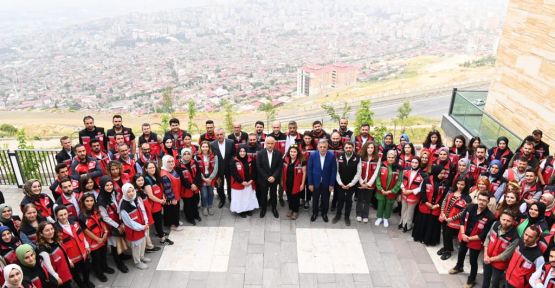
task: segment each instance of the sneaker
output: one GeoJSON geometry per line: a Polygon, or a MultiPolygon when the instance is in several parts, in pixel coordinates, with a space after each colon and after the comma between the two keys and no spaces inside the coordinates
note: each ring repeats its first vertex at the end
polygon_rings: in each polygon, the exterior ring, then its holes
{"type": "Polygon", "coordinates": [[[379,226],[382,222],[384,220],[381,218],[377,218],[377,220],[375,222],[375,226],[379,226]]]}
{"type": "Polygon", "coordinates": [[[390,226],[389,225],[388,219],[384,219],[383,222],[384,224],[382,225],[386,228],[390,226]]]}
{"type": "Polygon", "coordinates": [[[184,225],[184,222],[180,221],[179,222],[180,227],[182,225],[184,225]]]}
{"type": "Polygon", "coordinates": [[[164,245],[173,245],[174,243],[173,241],[167,238],[164,239],[159,242],[164,245]]]}
{"type": "Polygon", "coordinates": [[[475,287],[473,286],[477,283],[475,281],[467,280],[466,284],[462,287],[465,288],[470,288],[475,287]]]}
{"type": "Polygon", "coordinates": [[[447,272],[450,274],[457,274],[463,272],[463,268],[455,267],[451,269],[447,272]]]}
{"type": "Polygon", "coordinates": [[[208,208],[203,208],[202,212],[203,216],[208,216],[208,208]]]}
{"type": "Polygon", "coordinates": [[[135,264],[135,267],[140,270],[145,270],[149,268],[148,265],[142,262],[135,264]]]}
{"type": "Polygon", "coordinates": [[[362,221],[362,217],[358,216],[357,215],[356,220],[357,222],[361,222],[362,221]]]}
{"type": "Polygon", "coordinates": [[[363,218],[362,222],[363,220],[363,223],[368,223],[369,219],[368,221],[368,218],[363,218]]]}
{"type": "Polygon", "coordinates": [[[143,257],[141,260],[141,262],[146,263],[150,263],[151,261],[151,259],[146,257],[143,257]]]}

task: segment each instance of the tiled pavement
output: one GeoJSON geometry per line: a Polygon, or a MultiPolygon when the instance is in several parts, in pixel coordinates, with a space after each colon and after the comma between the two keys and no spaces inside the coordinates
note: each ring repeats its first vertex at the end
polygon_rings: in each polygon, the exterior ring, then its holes
{"type": "MultiPolygon", "coordinates": [[[[110,275],[108,283],[96,283],[98,287],[181,287],[367,287],[462,287],[466,279],[466,275],[449,275],[437,273],[445,268],[435,266],[432,257],[437,257],[432,249],[427,250],[422,244],[413,242],[409,235],[397,230],[398,217],[394,216],[389,228],[374,227],[372,219],[375,219],[375,211],[371,210],[371,224],[357,223],[351,215],[352,226],[347,228],[342,220],[336,224],[324,223],[320,218],[315,222],[310,222],[309,214],[303,211],[295,222],[285,218],[286,208],[278,207],[281,218],[276,219],[269,213],[263,220],[256,215],[244,219],[231,214],[228,209],[216,209],[216,215],[204,217],[197,227],[232,227],[232,238],[226,272],[190,271],[156,271],[157,267],[172,267],[171,270],[180,270],[178,261],[174,258],[180,249],[167,250],[163,263],[158,263],[162,256],[160,252],[146,254],[153,260],[148,270],[141,271],[130,267],[130,273],[110,275]],[[299,266],[296,230],[306,228],[335,229],[356,229],[369,273],[353,274],[314,273],[299,273],[299,266]]],[[[14,212],[21,198],[21,191],[13,188],[0,187],[8,203],[14,205],[14,212]]],[[[186,235],[201,234],[192,227],[170,237],[177,241],[186,235]]],[[[206,254],[217,254],[216,252],[203,254],[196,251],[194,262],[211,261],[206,254]]],[[[351,253],[332,253],[338,257],[357,257],[351,253]]],[[[347,262],[351,259],[337,259],[337,263],[347,262]]],[[[451,264],[435,263],[447,267],[452,266],[452,260],[451,264]]],[[[197,243],[193,247],[208,247],[197,243]]],[[[188,269],[189,270],[211,270],[202,268],[188,269]]],[[[338,247],[327,243],[328,247],[338,247]]],[[[197,241],[206,241],[198,237],[197,241]]],[[[200,268],[209,266],[196,265],[200,268]]],[[[479,274],[478,283],[482,282],[479,274]]],[[[204,233],[217,235],[219,233],[204,233]]],[[[346,230],[347,235],[352,231],[346,230]]]]}

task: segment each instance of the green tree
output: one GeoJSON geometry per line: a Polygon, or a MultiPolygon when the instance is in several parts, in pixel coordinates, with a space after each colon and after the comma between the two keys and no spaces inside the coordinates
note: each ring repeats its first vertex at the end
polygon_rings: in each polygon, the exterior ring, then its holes
{"type": "Polygon", "coordinates": [[[173,103],[173,91],[171,87],[167,87],[162,93],[162,105],[161,109],[160,109],[162,113],[172,113],[174,112],[173,103]]]}
{"type": "Polygon", "coordinates": [[[374,113],[371,109],[371,101],[369,100],[363,100],[360,102],[360,106],[356,113],[355,124],[355,134],[359,134],[360,132],[360,126],[365,123],[370,124],[368,125],[373,126],[374,122],[374,113]]]}
{"type": "Polygon", "coordinates": [[[404,125],[409,116],[412,111],[411,102],[408,100],[407,100],[399,107],[397,111],[398,111],[397,119],[399,120],[400,124],[404,125]]]}
{"type": "Polygon", "coordinates": [[[14,136],[17,134],[18,130],[16,127],[10,124],[4,124],[0,125],[0,132],[4,132],[2,133],[8,136],[14,136]]]}
{"type": "Polygon", "coordinates": [[[161,115],[161,120],[159,133],[163,136],[167,130],[168,132],[169,130],[169,120],[171,119],[171,115],[166,113],[161,115]]]}
{"type": "Polygon", "coordinates": [[[226,100],[222,100],[222,104],[224,111],[224,123],[226,131],[230,132],[233,131],[234,114],[233,107],[232,103],[226,100]]]}
{"type": "Polygon", "coordinates": [[[273,106],[271,102],[267,102],[260,105],[259,110],[264,112],[265,113],[266,123],[267,121],[266,127],[271,127],[271,123],[270,122],[274,121],[276,117],[276,110],[274,106],[273,106]]]}
{"type": "Polygon", "coordinates": [[[325,110],[326,112],[334,122],[338,122],[342,118],[346,118],[346,117],[351,110],[351,106],[349,106],[345,101],[341,114],[338,114],[334,107],[330,105],[324,104],[321,105],[321,108],[325,110]]]}
{"type": "MultiPolygon", "coordinates": [[[[48,162],[48,155],[47,151],[30,151],[30,153],[20,153],[20,168],[22,172],[24,180],[33,179],[41,179],[40,169],[43,163],[48,162]]],[[[34,149],[34,146],[28,143],[26,134],[24,129],[20,129],[17,134],[18,148],[20,150],[30,150],[34,149]]]]}
{"type": "Polygon", "coordinates": [[[377,143],[379,145],[383,139],[383,138],[386,132],[387,134],[388,129],[384,125],[380,125],[380,126],[375,127],[372,133],[375,143],[377,143]]]}
{"type": "Polygon", "coordinates": [[[191,98],[188,102],[187,100],[188,119],[188,124],[187,129],[189,132],[191,134],[194,127],[197,131],[199,130],[197,125],[198,124],[194,123],[194,119],[197,113],[197,109],[195,103],[191,98]]]}

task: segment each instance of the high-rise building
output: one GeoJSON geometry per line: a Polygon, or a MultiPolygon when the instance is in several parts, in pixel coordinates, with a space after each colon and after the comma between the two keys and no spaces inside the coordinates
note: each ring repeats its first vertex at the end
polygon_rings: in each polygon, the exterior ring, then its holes
{"type": "Polygon", "coordinates": [[[324,66],[315,65],[305,66],[298,70],[297,83],[297,96],[313,96],[352,86],[357,83],[358,69],[356,66],[340,63],[336,63],[324,66]]]}

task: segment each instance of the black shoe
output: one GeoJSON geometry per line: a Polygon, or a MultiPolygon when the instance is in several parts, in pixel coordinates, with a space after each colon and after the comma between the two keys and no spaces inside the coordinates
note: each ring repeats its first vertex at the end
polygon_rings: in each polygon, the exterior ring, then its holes
{"type": "Polygon", "coordinates": [[[398,229],[402,229],[403,228],[403,224],[401,222],[398,226],[398,229]]]}
{"type": "Polygon", "coordinates": [[[266,213],[266,209],[261,209],[260,214],[260,218],[264,218],[266,213]]]}
{"type": "MultiPolygon", "coordinates": [[[[89,288],[95,288],[95,285],[91,282],[89,281],[85,283],[85,286],[89,288]]],[[[104,276],[106,279],[106,281],[102,281],[102,282],[106,282],[107,280],[106,276],[104,276]]]]}
{"type": "Polygon", "coordinates": [[[337,208],[332,206],[330,210],[332,212],[334,212],[336,209],[337,208]]]}
{"type": "Polygon", "coordinates": [[[225,198],[224,200],[220,200],[219,205],[218,203],[218,208],[222,209],[221,208],[225,205],[225,198]]]}
{"type": "Polygon", "coordinates": [[[129,269],[128,268],[125,264],[121,263],[119,264],[116,265],[116,266],[119,271],[123,273],[128,273],[129,269]]]}
{"type": "Polygon", "coordinates": [[[324,214],[323,216],[322,214],[322,217],[323,221],[327,223],[329,221],[328,216],[324,214]]]}
{"type": "Polygon", "coordinates": [[[248,211],[246,212],[245,212],[247,216],[252,216],[252,211],[248,211]]]}
{"type": "Polygon", "coordinates": [[[306,202],[303,207],[306,212],[309,208],[309,206],[308,202],[306,202]]]}
{"type": "Polygon", "coordinates": [[[279,202],[282,207],[284,207],[285,203],[283,198],[281,198],[280,197],[279,202]]]}
{"type": "Polygon", "coordinates": [[[310,222],[314,222],[317,218],[317,215],[315,214],[313,214],[310,219],[312,221],[310,222]]]}
{"type": "Polygon", "coordinates": [[[148,249],[150,248],[146,248],[145,251],[146,253],[150,253],[158,251],[162,250],[161,249],[160,247],[154,246],[155,247],[148,249]]]}
{"type": "Polygon", "coordinates": [[[276,208],[273,208],[272,211],[273,215],[275,218],[279,218],[279,214],[276,208]]]}
{"type": "Polygon", "coordinates": [[[451,256],[451,252],[444,252],[440,258],[442,260],[446,260],[450,258],[451,256]]]}
{"type": "Polygon", "coordinates": [[[247,217],[246,213],[242,212],[243,213],[239,213],[239,216],[242,218],[246,218],[247,217]]]}
{"type": "Polygon", "coordinates": [[[403,233],[406,233],[408,230],[406,223],[403,227],[403,233]]]}
{"type": "Polygon", "coordinates": [[[104,269],[104,273],[109,274],[114,274],[115,272],[115,270],[113,268],[109,267],[105,267],[104,269]]]}
{"type": "Polygon", "coordinates": [[[189,223],[194,226],[196,226],[196,222],[193,220],[189,221],[186,221],[189,223]]]}
{"type": "Polygon", "coordinates": [[[124,253],[123,253],[119,255],[120,259],[125,260],[133,259],[132,258],[132,256],[124,253]]]}
{"type": "Polygon", "coordinates": [[[346,216],[345,220],[345,224],[346,226],[350,226],[351,224],[351,222],[348,216],[347,218],[346,216]]]}
{"type": "Polygon", "coordinates": [[[197,216],[196,218],[195,216],[195,221],[196,219],[199,223],[200,222],[203,220],[199,217],[201,216],[197,216]]]}
{"type": "Polygon", "coordinates": [[[335,224],[340,220],[340,216],[337,215],[332,219],[332,223],[335,224]]]}
{"type": "MultiPolygon", "coordinates": [[[[101,282],[107,282],[108,280],[108,278],[102,273],[95,273],[96,278],[101,282]]],[[[85,284],[88,286],[88,283],[85,284]]]]}
{"type": "Polygon", "coordinates": [[[448,273],[451,274],[456,274],[464,272],[463,269],[464,268],[458,267],[455,266],[455,267],[449,270],[448,273]]]}
{"type": "Polygon", "coordinates": [[[167,238],[166,237],[163,241],[159,241],[162,243],[160,244],[169,245],[173,245],[174,243],[173,241],[167,238]]]}
{"type": "Polygon", "coordinates": [[[438,250],[436,254],[440,256],[443,255],[444,252],[446,252],[446,249],[444,248],[442,248],[438,250]]]}

